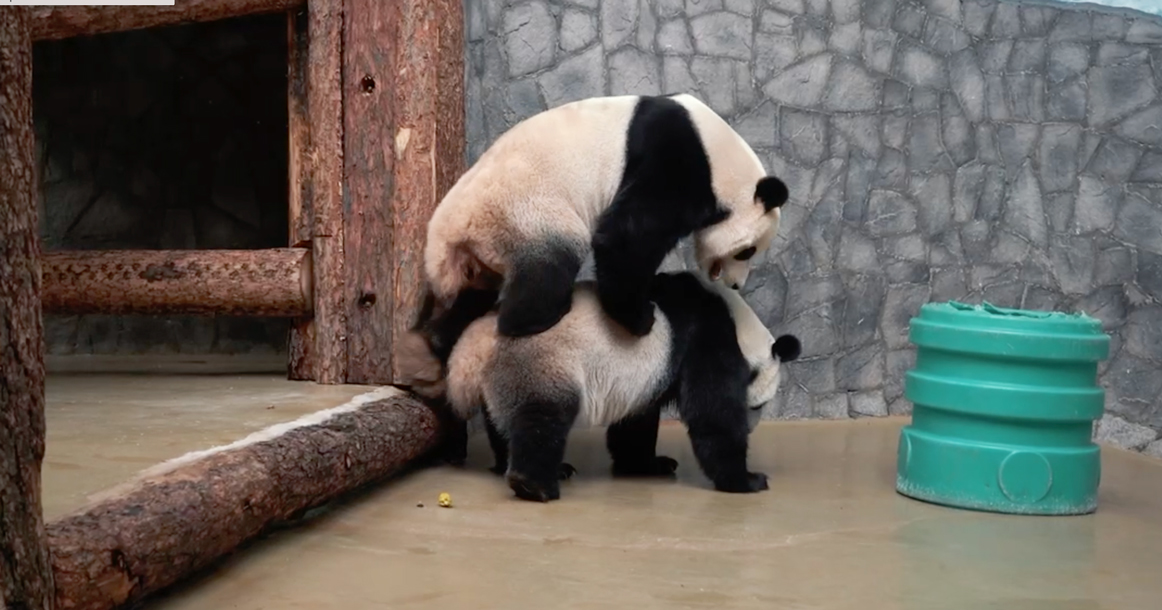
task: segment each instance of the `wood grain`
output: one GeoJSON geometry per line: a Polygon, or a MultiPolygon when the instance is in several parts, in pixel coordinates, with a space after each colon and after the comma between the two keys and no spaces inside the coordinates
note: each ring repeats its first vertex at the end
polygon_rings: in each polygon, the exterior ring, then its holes
{"type": "Polygon", "coordinates": [[[51,609],[53,585],[41,505],[41,470],[45,447],[45,381],[43,323],[41,315],[38,216],[32,118],[32,64],[29,11],[22,7],[0,7],[0,346],[0,474],[0,606],[33,610],[51,609]]]}
{"type": "Polygon", "coordinates": [[[313,425],[298,426],[275,436],[203,456],[153,473],[106,493],[90,505],[50,523],[47,529],[56,583],[57,607],[78,610],[109,610],[135,602],[206,567],[265,530],[350,491],[392,475],[431,450],[439,441],[439,422],[432,411],[411,395],[400,392],[397,396],[382,398],[313,425]]]}
{"type": "Polygon", "coordinates": [[[405,32],[400,29],[402,12],[412,1],[345,0],[347,23],[344,36],[344,249],[347,289],[348,383],[391,383],[392,339],[394,309],[393,282],[399,262],[393,259],[393,211],[400,204],[394,168],[393,145],[396,132],[395,90],[413,85],[397,73],[396,58],[402,45],[418,45],[424,41],[404,38],[405,32]]]}
{"type": "Polygon", "coordinates": [[[309,315],[313,305],[310,252],[305,247],[249,250],[149,250],[103,251],[58,251],[44,254],[42,264],[44,312],[70,314],[236,315],[277,317],[309,315]]]}
{"type": "Polygon", "coordinates": [[[347,380],[347,343],[345,267],[344,262],[343,171],[342,37],[344,25],[343,0],[308,0],[309,58],[307,72],[307,91],[310,140],[310,181],[307,191],[312,217],[312,244],[315,292],[313,361],[315,382],[326,384],[341,384],[347,380]]]}
{"type": "MultiPolygon", "coordinates": [[[[311,248],[313,220],[310,190],[310,140],[307,85],[308,81],[309,41],[307,9],[305,5],[287,13],[288,73],[288,191],[289,246],[311,248]]],[[[292,380],[313,380],[315,375],[314,346],[314,320],[311,316],[292,319],[288,337],[288,378],[292,380]]]]}
{"type": "Polygon", "coordinates": [[[56,6],[36,7],[33,11],[33,39],[38,40],[57,39],[184,23],[210,21],[247,15],[286,11],[303,5],[306,0],[175,0],[174,6],[56,6]]]}

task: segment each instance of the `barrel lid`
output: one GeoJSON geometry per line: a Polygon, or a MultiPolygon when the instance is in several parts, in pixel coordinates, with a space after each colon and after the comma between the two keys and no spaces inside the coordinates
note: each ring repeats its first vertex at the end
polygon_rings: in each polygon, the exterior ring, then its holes
{"type": "Polygon", "coordinates": [[[1108,357],[1109,337],[1102,329],[1101,321],[1082,312],[1072,313],[1004,308],[986,302],[976,305],[953,301],[923,304],[917,317],[912,320],[910,336],[916,344],[936,347],[942,345],[986,353],[1004,353],[1054,359],[1100,360],[1108,357]]]}

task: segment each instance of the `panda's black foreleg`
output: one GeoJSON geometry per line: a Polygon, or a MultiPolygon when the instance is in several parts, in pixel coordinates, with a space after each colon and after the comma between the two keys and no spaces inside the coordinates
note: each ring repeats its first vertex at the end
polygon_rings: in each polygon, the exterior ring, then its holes
{"type": "Polygon", "coordinates": [[[746,374],[740,367],[730,366],[729,358],[702,358],[695,358],[683,371],[678,402],[680,414],[687,428],[696,459],[704,473],[719,491],[737,493],[750,493],[768,489],[767,475],[747,470],[747,458],[749,429],[745,402],[746,390],[746,374]]]}
{"type": "Polygon", "coordinates": [[[544,502],[559,499],[560,495],[559,481],[563,473],[562,466],[568,433],[572,427],[580,408],[580,397],[575,391],[559,397],[527,401],[517,406],[508,423],[508,434],[510,441],[510,463],[506,479],[517,497],[526,500],[544,502]]]}
{"type": "Polygon", "coordinates": [[[613,460],[612,469],[614,476],[635,477],[663,477],[672,476],[677,468],[678,462],[672,458],[655,454],[659,428],[662,402],[660,400],[643,411],[613,424],[607,429],[606,440],[607,448],[613,460]]]}
{"type": "Polygon", "coordinates": [[[585,255],[583,248],[570,244],[564,240],[556,241],[552,240],[532,248],[516,257],[507,277],[498,314],[497,329],[500,335],[508,337],[520,337],[534,335],[551,328],[571,310],[575,280],[583,264],[585,255]]]}

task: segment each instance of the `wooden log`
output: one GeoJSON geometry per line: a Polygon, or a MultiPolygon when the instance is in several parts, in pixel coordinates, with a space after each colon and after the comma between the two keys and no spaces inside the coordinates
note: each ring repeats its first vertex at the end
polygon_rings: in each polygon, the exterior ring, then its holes
{"type": "Polygon", "coordinates": [[[139,250],[117,251],[62,251],[45,253],[42,266],[44,282],[43,304],[45,312],[67,314],[101,313],[106,314],[205,314],[271,316],[308,316],[313,304],[310,251],[304,248],[252,250],[139,250]]]}
{"type": "Polygon", "coordinates": [[[303,5],[306,0],[176,0],[173,6],[59,6],[37,7],[33,12],[33,36],[35,40],[57,39],[192,22],[204,22],[248,15],[286,11],[303,5]]]}
{"type": "Polygon", "coordinates": [[[439,441],[438,419],[432,411],[413,397],[394,388],[381,388],[341,406],[268,428],[232,444],[184,456],[144,472],[137,480],[105,492],[88,506],[48,524],[48,532],[57,587],[57,607],[78,610],[110,610],[153,593],[205,567],[270,526],[362,486],[391,475],[434,448],[439,441]]]}
{"type": "Polygon", "coordinates": [[[343,172],[342,34],[344,25],[343,0],[308,0],[308,32],[307,105],[310,139],[310,175],[307,190],[312,217],[312,243],[315,294],[312,356],[314,381],[323,384],[345,383],[347,376],[347,353],[346,294],[344,265],[343,172]]]}
{"type": "Polygon", "coordinates": [[[32,65],[30,15],[24,7],[4,7],[0,9],[0,607],[35,610],[52,609],[53,583],[45,537],[41,500],[41,467],[45,450],[44,377],[44,345],[40,293],[38,213],[32,118],[32,65]]]}
{"type": "Polygon", "coordinates": [[[346,36],[344,41],[345,125],[344,140],[346,217],[344,227],[348,290],[347,326],[348,346],[348,381],[358,383],[392,383],[399,377],[394,356],[418,309],[423,291],[423,251],[428,221],[437,204],[464,169],[464,59],[463,4],[458,0],[403,0],[387,3],[370,0],[347,0],[346,36]]]}
{"type": "MultiPolygon", "coordinates": [[[[310,206],[309,179],[310,174],[309,161],[310,146],[307,83],[308,75],[309,45],[307,9],[305,5],[287,13],[288,39],[288,140],[289,246],[311,248],[313,216],[310,206]]],[[[313,344],[314,340],[314,320],[310,316],[292,319],[288,342],[288,378],[294,380],[309,380],[314,378],[313,344]]]]}

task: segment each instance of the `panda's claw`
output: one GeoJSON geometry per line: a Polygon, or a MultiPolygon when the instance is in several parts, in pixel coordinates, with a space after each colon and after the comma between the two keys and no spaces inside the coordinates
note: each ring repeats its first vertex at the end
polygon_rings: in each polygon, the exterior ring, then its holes
{"type": "Polygon", "coordinates": [[[559,480],[568,480],[578,472],[575,467],[568,463],[562,462],[559,468],[559,480]]]}

